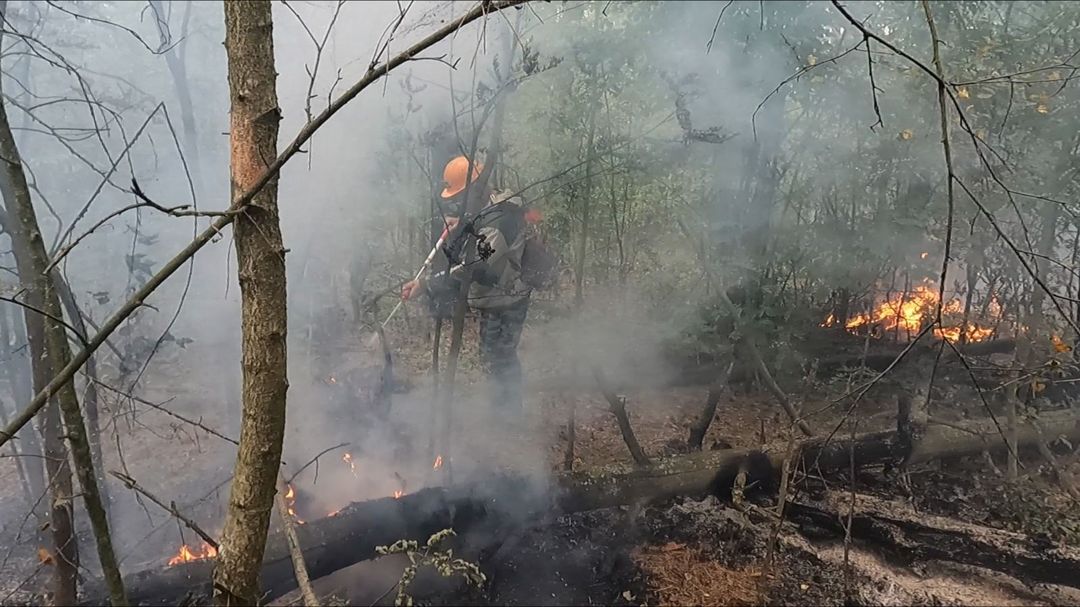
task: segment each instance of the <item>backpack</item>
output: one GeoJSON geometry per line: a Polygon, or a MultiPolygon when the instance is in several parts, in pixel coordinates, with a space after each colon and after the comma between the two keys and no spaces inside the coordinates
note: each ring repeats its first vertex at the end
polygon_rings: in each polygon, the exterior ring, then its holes
{"type": "Polygon", "coordinates": [[[547,245],[539,234],[531,228],[527,228],[528,232],[524,244],[521,261],[521,278],[524,283],[536,290],[544,290],[553,287],[558,274],[559,258],[547,245]]]}

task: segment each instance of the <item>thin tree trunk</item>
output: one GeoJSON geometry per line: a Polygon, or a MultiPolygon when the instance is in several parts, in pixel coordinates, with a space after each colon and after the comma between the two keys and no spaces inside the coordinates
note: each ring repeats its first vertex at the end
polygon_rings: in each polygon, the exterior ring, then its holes
{"type": "MultiPolygon", "coordinates": [[[[198,193],[203,186],[201,178],[201,166],[192,99],[186,72],[185,50],[193,1],[187,0],[184,4],[184,12],[179,36],[173,36],[168,27],[168,23],[158,22],[159,38],[162,45],[168,49],[163,54],[175,88],[180,111],[183,134],[183,147],[198,193]]],[[[166,13],[160,0],[150,0],[158,16],[163,17],[166,13]]]]}
{"type": "Polygon", "coordinates": [[[595,147],[595,109],[591,109],[589,116],[589,129],[586,149],[584,194],[581,199],[580,222],[580,231],[576,245],[575,294],[575,304],[579,309],[583,303],[583,291],[587,252],[588,233],[590,222],[590,214],[593,180],[593,166],[595,147]]]}
{"type": "MultiPolygon", "coordinates": [[[[37,308],[48,316],[42,320],[44,341],[38,340],[38,352],[32,351],[35,361],[48,364],[49,374],[66,366],[72,357],[65,328],[58,319],[62,319],[63,312],[55,284],[47,270],[48,258],[34,209],[18,149],[9,124],[4,104],[0,103],[0,161],[3,167],[0,185],[7,209],[7,227],[11,235],[21,284],[37,308]]],[[[122,580],[112,546],[107,517],[99,491],[86,431],[73,381],[68,381],[57,391],[57,400],[63,417],[64,431],[70,445],[83,499],[94,533],[104,576],[109,586],[110,600],[114,606],[127,605],[122,580]]],[[[70,502],[65,506],[62,501],[71,499],[69,475],[62,469],[68,466],[62,445],[53,444],[53,454],[46,452],[46,457],[61,456],[64,462],[56,462],[59,481],[68,476],[68,492],[61,500],[54,499],[54,513],[58,507],[67,508],[70,517],[70,502]]],[[[64,579],[62,592],[74,591],[74,582],[64,579]]],[[[46,425],[50,434],[55,434],[60,424],[47,421],[46,425]]],[[[6,4],[0,4],[0,14],[6,9],[6,4]]],[[[52,442],[57,442],[59,437],[53,435],[52,442]]],[[[47,379],[48,375],[40,374],[41,379],[47,379]]],[[[28,310],[26,314],[39,314],[28,310]]]]}
{"type": "MultiPolygon", "coordinates": [[[[83,396],[83,406],[86,417],[89,444],[99,488],[103,503],[111,505],[105,473],[105,467],[101,445],[100,416],[96,356],[92,356],[87,359],[85,372],[88,379],[83,396]]],[[[70,287],[58,270],[54,269],[50,274],[56,287],[62,304],[66,310],[72,326],[83,340],[87,338],[87,327],[70,287]]],[[[111,508],[106,507],[106,511],[110,523],[115,523],[111,517],[111,508]]]]}
{"type": "MultiPolygon", "coordinates": [[[[449,353],[443,378],[442,401],[443,420],[441,425],[442,443],[441,448],[444,460],[443,470],[448,483],[453,483],[452,453],[450,445],[453,422],[453,404],[456,374],[463,342],[463,335],[472,277],[470,271],[466,271],[461,283],[452,319],[449,353]]],[[[486,160],[486,165],[481,174],[474,182],[468,182],[464,191],[466,214],[474,216],[488,203],[489,183],[492,173],[501,156],[501,135],[505,114],[506,100],[513,90],[513,86],[502,87],[502,95],[497,99],[492,120],[492,145],[486,160]]],[[[467,268],[473,263],[476,253],[475,239],[468,237],[463,248],[464,262],[467,268]]],[[[513,69],[515,47],[513,43],[513,32],[507,32],[507,47],[504,52],[507,59],[504,64],[508,72],[513,69]]],[[[471,160],[468,175],[472,173],[483,120],[475,133],[468,156],[471,160]]],[[[520,26],[520,12],[517,21],[520,26]]]]}
{"type": "MultiPolygon", "coordinates": [[[[10,318],[7,309],[0,311],[0,357],[4,362],[0,367],[0,376],[6,380],[11,390],[10,394],[15,403],[24,402],[30,398],[29,369],[22,365],[22,354],[17,352],[13,337],[24,333],[17,321],[18,315],[14,306],[7,306],[11,312],[10,318]]],[[[46,487],[45,483],[41,444],[35,430],[30,426],[26,426],[18,433],[19,441],[12,443],[12,452],[20,457],[17,462],[26,476],[28,495],[31,504],[37,503],[39,496],[43,495],[46,487]]],[[[43,514],[39,509],[35,509],[34,515],[43,518],[43,514]]],[[[7,426],[7,415],[5,411],[3,422],[7,426]]]]}
{"type": "MultiPolygon", "coordinates": [[[[242,352],[243,406],[239,449],[217,565],[214,574],[215,602],[219,605],[253,605],[259,603],[259,575],[274,498],[285,427],[287,380],[286,336],[287,324],[285,260],[277,204],[277,176],[253,198],[251,206],[235,220],[235,238],[242,311],[242,352]]],[[[275,158],[280,114],[276,92],[271,2],[265,1],[224,2],[227,59],[231,104],[230,144],[233,197],[238,197],[255,185],[270,159],[275,158]]]]}

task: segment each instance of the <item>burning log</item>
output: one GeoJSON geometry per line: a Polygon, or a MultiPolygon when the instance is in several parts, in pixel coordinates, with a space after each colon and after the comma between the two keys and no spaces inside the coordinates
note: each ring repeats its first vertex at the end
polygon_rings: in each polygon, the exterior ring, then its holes
{"type": "MultiPolygon", "coordinates": [[[[852,451],[858,467],[896,463],[904,459],[910,465],[935,459],[963,457],[1004,450],[1004,444],[993,424],[984,422],[952,427],[912,425],[914,441],[893,431],[875,432],[829,442],[820,437],[804,440],[792,451],[775,452],[737,449],[697,453],[655,460],[648,466],[625,464],[557,475],[553,492],[545,493],[522,477],[494,476],[474,485],[445,488],[429,488],[399,497],[354,503],[330,517],[310,521],[296,529],[313,580],[375,556],[375,546],[388,545],[399,539],[422,539],[441,529],[452,528],[462,533],[480,523],[498,526],[500,521],[526,520],[550,511],[573,512],[670,498],[728,492],[735,477],[744,474],[747,482],[775,482],[790,452],[795,454],[788,466],[819,472],[848,468],[852,451]]],[[[175,605],[191,594],[208,596],[210,592],[212,560],[200,560],[167,568],[142,571],[124,578],[130,599],[143,605],[175,605]]],[[[268,601],[297,588],[285,538],[277,532],[269,537],[262,572],[262,589],[268,601]]],[[[1080,416],[1065,412],[1044,415],[1039,421],[1047,439],[1062,436],[1073,442],[1080,441],[1080,416]]],[[[103,584],[99,580],[87,585],[85,604],[107,604],[103,584]]],[[[1020,448],[1035,447],[1041,433],[1028,426],[1018,434],[1020,448]]]]}
{"type": "MultiPolygon", "coordinates": [[[[395,499],[390,497],[351,504],[333,515],[297,526],[296,531],[310,577],[315,579],[376,556],[375,546],[388,545],[402,538],[425,539],[436,532],[448,528],[463,530],[482,520],[491,521],[512,512],[535,514],[531,507],[540,507],[540,501],[509,504],[515,497],[538,496],[537,492],[528,492],[524,480],[516,478],[499,477],[484,481],[483,486],[424,489],[395,499]]],[[[134,605],[174,605],[211,595],[214,559],[198,559],[168,567],[146,570],[125,576],[129,599],[134,605]]],[[[297,588],[285,535],[277,531],[268,537],[261,575],[261,589],[267,602],[297,588]]],[[[108,601],[102,581],[94,579],[84,587],[83,605],[107,605],[108,601]]]]}

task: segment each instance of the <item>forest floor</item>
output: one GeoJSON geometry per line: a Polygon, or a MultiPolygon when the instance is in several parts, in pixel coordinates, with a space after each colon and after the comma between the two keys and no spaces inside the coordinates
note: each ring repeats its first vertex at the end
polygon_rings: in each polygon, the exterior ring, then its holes
{"type": "MultiPolygon", "coordinates": [[[[481,592],[421,576],[411,591],[418,602],[434,604],[612,604],[654,605],[857,604],[997,605],[1077,604],[1080,592],[1062,587],[1031,584],[986,569],[946,562],[908,562],[869,543],[854,541],[845,549],[842,535],[809,533],[791,525],[765,524],[715,497],[678,499],[641,508],[626,507],[562,516],[521,530],[481,566],[491,581],[481,592]]],[[[527,332],[521,347],[529,384],[524,420],[508,425],[489,414],[475,350],[475,328],[470,326],[462,361],[449,461],[433,471],[428,438],[443,421],[432,419],[428,342],[421,336],[395,344],[395,372],[406,380],[407,390],[394,396],[391,429],[353,441],[351,426],[322,406],[327,386],[302,380],[301,373],[326,376],[323,366],[291,372],[290,428],[285,457],[289,470],[343,441],[353,443],[328,452],[296,479],[298,516],[321,517],[348,503],[442,483],[450,466],[457,480],[481,477],[494,467],[543,474],[563,469],[567,442],[566,423],[572,407],[576,418],[575,469],[631,460],[603,396],[580,383],[560,381],[557,369],[531,364],[535,341],[527,332]],[[342,460],[345,452],[354,456],[353,466],[342,460]]],[[[1018,481],[1007,483],[981,461],[936,463],[909,470],[906,485],[880,470],[863,470],[857,478],[857,493],[887,500],[897,508],[1042,537],[1055,544],[1080,544],[1080,511],[1037,460],[1029,462],[1018,481]]],[[[117,405],[106,439],[122,448],[107,450],[107,469],[124,470],[166,501],[173,501],[212,533],[219,532],[227,496],[219,486],[229,478],[234,446],[158,412],[127,416],[117,405]]],[[[114,526],[125,572],[163,566],[184,542],[198,548],[191,534],[151,504],[113,482],[114,526]]],[[[632,423],[645,451],[654,456],[684,452],[688,425],[699,413],[707,395],[704,387],[638,388],[626,393],[632,423]]],[[[787,442],[788,425],[767,393],[755,391],[725,395],[703,445],[753,447],[787,442]]],[[[143,396],[234,437],[237,428],[223,419],[216,390],[189,379],[204,373],[209,362],[188,355],[147,375],[143,396]]],[[[32,518],[4,515],[0,538],[5,551],[0,568],[0,605],[34,602],[49,566],[37,561],[37,547],[46,544],[32,518]]],[[[397,556],[356,565],[315,582],[326,600],[355,605],[393,604],[392,588],[404,564],[397,556]]],[[[861,431],[888,428],[896,411],[893,399],[883,395],[864,404],[861,431]]],[[[0,462],[0,511],[25,513],[13,466],[0,462]]],[[[87,524],[79,522],[85,576],[97,571],[87,524]]],[[[749,501],[758,509],[775,507],[775,495],[750,493],[749,501]]],[[[1067,473],[1080,479],[1080,463],[1074,455],[1060,460],[1067,473]]],[[[825,393],[800,395],[805,407],[816,408],[828,399],[825,393]]],[[[848,479],[842,475],[828,480],[839,490],[850,491],[848,479]]],[[[341,356],[332,366],[341,369],[363,363],[341,356]]],[[[838,413],[818,422],[823,429],[837,422],[838,413]]],[[[274,603],[291,604],[291,594],[274,603]]]]}

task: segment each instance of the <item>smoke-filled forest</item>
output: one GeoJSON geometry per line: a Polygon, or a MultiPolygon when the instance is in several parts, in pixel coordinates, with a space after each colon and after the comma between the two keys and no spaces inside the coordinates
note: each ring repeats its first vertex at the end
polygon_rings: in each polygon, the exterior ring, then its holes
{"type": "Polygon", "coordinates": [[[5,605],[1064,605],[1080,603],[1080,119],[1080,3],[1060,1],[670,1],[0,0],[0,604],[5,605]]]}

